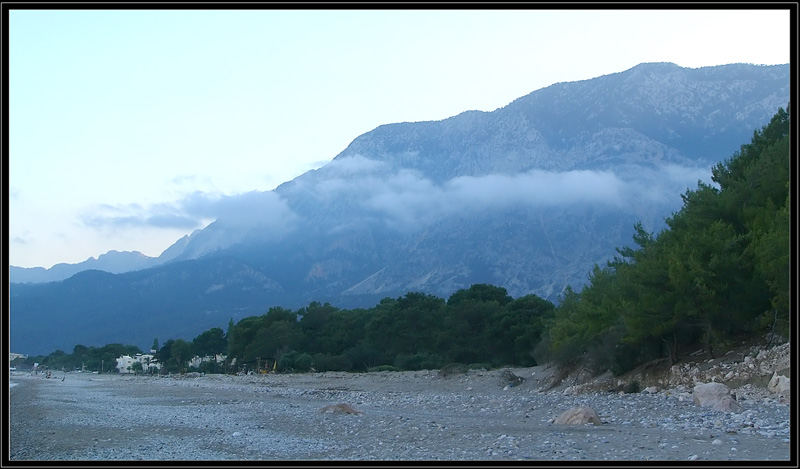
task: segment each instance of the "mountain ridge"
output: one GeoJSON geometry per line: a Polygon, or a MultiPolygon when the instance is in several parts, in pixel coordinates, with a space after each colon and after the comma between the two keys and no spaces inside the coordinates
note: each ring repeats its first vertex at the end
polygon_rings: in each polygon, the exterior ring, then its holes
{"type": "MultiPolygon", "coordinates": [[[[119,307],[104,316],[91,301],[112,285],[77,285],[87,301],[64,306],[71,311],[91,309],[97,328],[113,323],[116,315],[146,316],[154,337],[174,337],[174,331],[197,330],[183,324],[193,313],[222,327],[230,320],[273,306],[300,307],[312,301],[328,301],[342,308],[372,305],[384,297],[401,295],[412,289],[445,297],[476,282],[504,286],[513,297],[532,293],[553,301],[567,285],[580,288],[596,262],[601,264],[630,242],[634,224],[641,221],[647,231],[658,231],[671,211],[680,207],[680,194],[710,174],[710,165],[729,157],[789,99],[789,66],[758,67],[745,65],[687,69],[676,66],[647,66],[579,82],[565,82],[532,92],[493,112],[468,111],[441,121],[387,124],[359,136],[328,164],[259,195],[258,204],[246,219],[223,217],[170,246],[171,262],[141,271],[116,275],[127,285],[118,295],[119,307]],[[646,100],[662,103],[658,114],[646,100]],[[698,93],[709,93],[695,104],[692,97],[698,93]]],[[[59,303],[58,282],[34,291],[33,286],[12,286],[12,334],[35,315],[39,324],[47,318],[46,305],[59,303]]],[[[36,340],[18,332],[14,342],[34,348],[36,340]]],[[[124,332],[116,331],[105,342],[123,340],[124,332]]],[[[76,331],[72,344],[83,343],[76,331]]]]}

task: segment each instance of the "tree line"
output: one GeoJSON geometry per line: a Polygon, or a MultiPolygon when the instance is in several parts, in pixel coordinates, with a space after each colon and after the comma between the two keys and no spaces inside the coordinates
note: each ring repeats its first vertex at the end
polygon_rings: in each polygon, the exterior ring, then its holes
{"type": "Polygon", "coordinates": [[[754,132],[754,137],[729,159],[712,167],[712,184],[698,183],[698,187],[683,194],[683,207],[666,220],[667,227],[656,235],[646,232],[639,223],[635,226],[634,247],[618,249],[618,255],[604,267],[595,266],[588,283],[579,293],[568,288],[562,296],[558,309],[535,353],[541,358],[564,363],[582,361],[599,370],[608,369],[621,373],[649,360],[664,357],[675,363],[688,348],[702,347],[709,357],[741,340],[758,340],[767,333],[769,340],[776,336],[788,337],[791,318],[790,301],[790,179],[791,135],[789,105],[786,110],[780,109],[767,126],[754,132]]]}
{"type": "MultiPolygon", "coordinates": [[[[398,298],[385,298],[372,308],[342,310],[328,303],[313,302],[297,311],[273,306],[265,314],[228,322],[227,331],[213,327],[190,342],[180,339],[167,341],[155,355],[167,371],[180,371],[192,356],[226,354],[225,364],[203,364],[207,372],[234,372],[268,368],[283,371],[352,371],[436,369],[452,363],[475,364],[486,367],[529,366],[547,362],[585,365],[597,371],[611,370],[618,375],[652,359],[667,358],[675,364],[684,353],[701,346],[709,356],[739,341],[789,335],[790,312],[790,106],[776,115],[729,159],[712,167],[712,184],[702,183],[682,195],[683,207],[666,219],[666,227],[658,234],[646,232],[639,223],[634,228],[633,247],[617,248],[617,255],[604,266],[595,265],[580,293],[568,286],[559,298],[558,306],[533,294],[513,299],[504,288],[481,283],[459,290],[446,299],[414,291],[398,298]]],[[[76,346],[71,356],[59,350],[39,362],[75,366],[79,362],[95,365],[99,355],[141,352],[134,347],[112,344],[99,348],[76,346]]]]}

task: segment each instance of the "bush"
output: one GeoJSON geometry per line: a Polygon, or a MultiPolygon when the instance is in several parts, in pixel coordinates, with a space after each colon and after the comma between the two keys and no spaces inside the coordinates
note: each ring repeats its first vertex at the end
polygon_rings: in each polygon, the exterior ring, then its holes
{"type": "Polygon", "coordinates": [[[285,353],[278,362],[278,367],[281,371],[300,372],[307,372],[311,370],[313,361],[313,357],[307,353],[303,353],[295,351],[290,351],[292,352],[285,353]]]}
{"type": "Polygon", "coordinates": [[[468,370],[468,366],[458,363],[449,363],[441,368],[439,371],[439,375],[445,378],[454,375],[461,374],[465,374],[468,370]]]}
{"type": "Polygon", "coordinates": [[[641,390],[640,383],[636,380],[634,380],[626,384],[623,391],[626,393],[639,393],[641,390]]]}
{"type": "Polygon", "coordinates": [[[209,361],[207,362],[202,362],[196,370],[189,370],[192,371],[197,371],[203,373],[210,374],[219,373],[222,366],[218,365],[215,361],[209,361]]]}
{"type": "Polygon", "coordinates": [[[491,364],[489,363],[483,362],[485,363],[471,363],[468,367],[469,370],[487,370],[487,371],[493,368],[491,364]]]}
{"type": "Polygon", "coordinates": [[[421,361],[420,365],[420,369],[425,370],[431,370],[438,369],[445,364],[445,360],[441,356],[437,355],[429,355],[421,361]]]}
{"type": "Polygon", "coordinates": [[[441,360],[439,357],[425,353],[419,353],[412,355],[400,353],[394,360],[394,366],[402,370],[430,370],[438,368],[441,366],[441,360]]]}
{"type": "Polygon", "coordinates": [[[319,353],[314,356],[313,366],[316,370],[321,372],[328,371],[348,371],[352,370],[352,362],[346,355],[333,355],[319,353]]]}
{"type": "Polygon", "coordinates": [[[381,365],[379,366],[372,367],[368,369],[368,372],[374,372],[389,371],[394,372],[403,371],[391,365],[381,365]]]}

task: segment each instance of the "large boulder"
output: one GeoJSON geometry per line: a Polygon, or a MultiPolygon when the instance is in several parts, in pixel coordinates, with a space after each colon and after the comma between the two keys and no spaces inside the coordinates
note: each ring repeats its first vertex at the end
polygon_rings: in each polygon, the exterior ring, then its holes
{"type": "Polygon", "coordinates": [[[712,407],[716,405],[724,398],[730,396],[730,389],[722,383],[710,382],[712,383],[703,383],[696,385],[693,389],[693,398],[694,402],[702,407],[712,407]]]}
{"type": "Polygon", "coordinates": [[[774,393],[779,394],[787,395],[790,391],[790,379],[785,376],[776,374],[778,373],[773,371],[773,375],[767,385],[768,390],[774,393]]]}
{"type": "Polygon", "coordinates": [[[725,396],[718,401],[713,405],[712,410],[723,412],[735,412],[737,413],[742,412],[743,408],[737,401],[730,396],[725,396]]]}
{"type": "Polygon", "coordinates": [[[575,424],[575,425],[591,423],[595,425],[601,425],[602,423],[596,411],[587,406],[576,406],[578,407],[573,407],[562,413],[554,422],[556,424],[575,424]]]}

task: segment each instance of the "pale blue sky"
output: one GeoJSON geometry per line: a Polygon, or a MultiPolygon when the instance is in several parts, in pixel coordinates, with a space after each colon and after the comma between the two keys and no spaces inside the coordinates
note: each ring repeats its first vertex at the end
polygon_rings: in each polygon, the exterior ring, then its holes
{"type": "Polygon", "coordinates": [[[773,64],[790,62],[790,15],[788,10],[674,11],[640,10],[477,10],[364,11],[306,10],[108,10],[11,10],[9,24],[9,263],[27,267],[79,262],[111,250],[136,250],[155,257],[180,237],[214,220],[213,212],[181,213],[187,200],[212,202],[253,191],[267,191],[331,160],[356,137],[382,124],[443,119],[467,110],[493,111],[524,95],[558,82],[583,80],[622,71],[644,62],[673,62],[688,68],[739,62],[773,64]]]}

